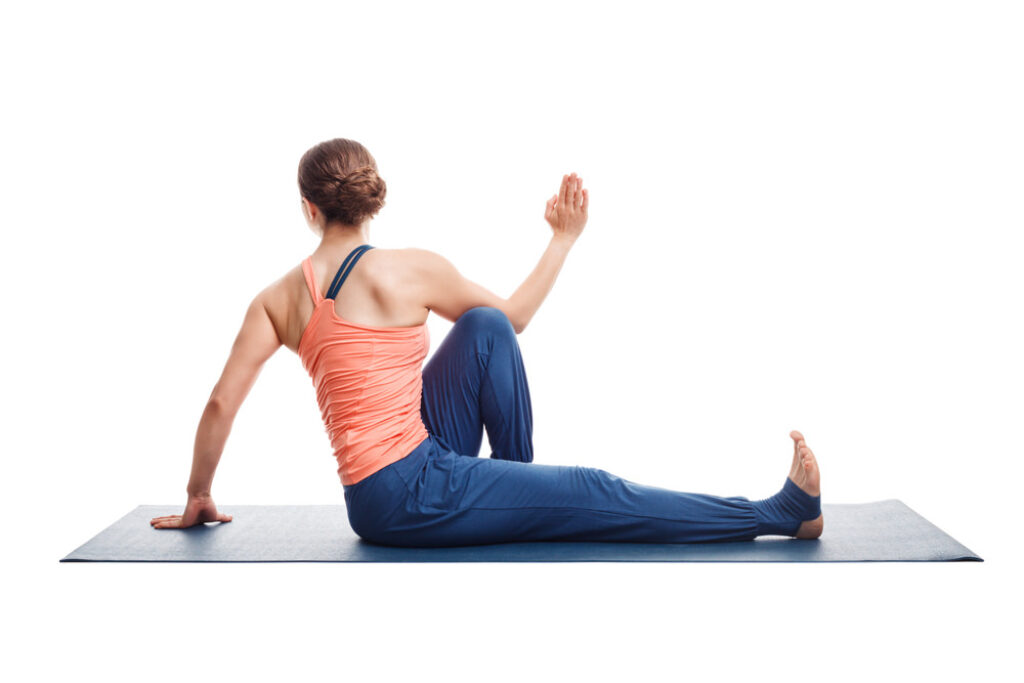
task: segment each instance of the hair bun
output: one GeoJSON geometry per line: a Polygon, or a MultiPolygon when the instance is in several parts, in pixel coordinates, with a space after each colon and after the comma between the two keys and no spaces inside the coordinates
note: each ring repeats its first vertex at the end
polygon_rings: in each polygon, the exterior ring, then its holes
{"type": "Polygon", "coordinates": [[[299,176],[300,193],[320,209],[328,222],[338,221],[348,225],[358,225],[366,219],[378,213],[385,203],[386,184],[377,171],[375,161],[359,143],[342,139],[336,139],[319,145],[308,151],[300,163],[299,176]]]}
{"type": "MultiPolygon", "coordinates": [[[[374,215],[383,207],[386,190],[386,185],[373,167],[364,166],[354,170],[338,179],[337,197],[340,205],[348,208],[351,213],[363,216],[374,215]]],[[[361,217],[353,222],[361,222],[361,217]]]]}

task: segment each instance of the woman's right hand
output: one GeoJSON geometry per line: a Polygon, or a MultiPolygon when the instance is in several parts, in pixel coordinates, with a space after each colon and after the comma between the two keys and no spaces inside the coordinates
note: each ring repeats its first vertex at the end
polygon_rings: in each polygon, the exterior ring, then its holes
{"type": "Polygon", "coordinates": [[[208,522],[219,522],[223,523],[232,521],[233,516],[219,512],[213,499],[209,495],[195,496],[189,495],[183,515],[172,515],[156,517],[150,520],[150,525],[157,529],[170,528],[186,528],[208,522]]]}
{"type": "Polygon", "coordinates": [[[563,176],[562,184],[559,192],[547,201],[545,213],[545,218],[551,227],[556,237],[563,237],[574,241],[582,232],[587,220],[588,214],[589,195],[588,190],[582,188],[582,179],[573,174],[563,176]]]}

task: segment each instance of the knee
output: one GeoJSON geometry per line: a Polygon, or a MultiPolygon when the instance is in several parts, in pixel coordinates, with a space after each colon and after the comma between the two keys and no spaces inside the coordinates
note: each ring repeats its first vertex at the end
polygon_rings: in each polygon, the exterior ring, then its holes
{"type": "Polygon", "coordinates": [[[477,306],[464,312],[456,322],[461,326],[468,326],[478,331],[484,332],[515,335],[515,331],[506,314],[498,308],[490,306],[477,306]]]}

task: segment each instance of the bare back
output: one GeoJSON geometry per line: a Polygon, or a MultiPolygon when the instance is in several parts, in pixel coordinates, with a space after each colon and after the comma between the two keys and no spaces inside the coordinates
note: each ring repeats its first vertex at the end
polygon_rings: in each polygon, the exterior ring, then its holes
{"type": "MultiPolygon", "coordinates": [[[[422,284],[418,275],[422,270],[416,260],[421,257],[416,249],[388,249],[374,248],[365,252],[351,269],[335,299],[334,310],[339,317],[353,323],[378,327],[408,327],[424,324],[431,310],[422,302],[422,284]]],[[[315,308],[299,264],[266,290],[267,311],[283,345],[297,354],[299,341],[315,308]]],[[[326,294],[344,258],[344,254],[336,260],[318,251],[310,255],[317,284],[322,294],[326,294]]]]}

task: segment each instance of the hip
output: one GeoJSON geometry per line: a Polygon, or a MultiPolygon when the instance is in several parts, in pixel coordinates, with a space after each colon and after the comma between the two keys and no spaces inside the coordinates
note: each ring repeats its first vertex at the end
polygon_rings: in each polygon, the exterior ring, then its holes
{"type": "Polygon", "coordinates": [[[374,535],[374,530],[384,528],[420,511],[421,506],[409,483],[422,478],[422,474],[427,470],[431,458],[435,457],[438,446],[429,434],[426,438],[406,455],[352,484],[343,484],[344,495],[349,522],[355,532],[363,538],[374,535]]]}

